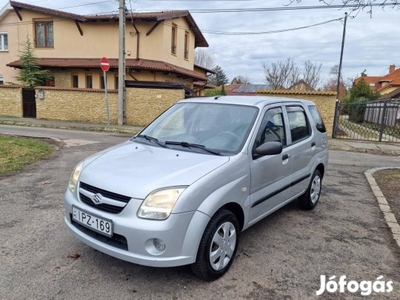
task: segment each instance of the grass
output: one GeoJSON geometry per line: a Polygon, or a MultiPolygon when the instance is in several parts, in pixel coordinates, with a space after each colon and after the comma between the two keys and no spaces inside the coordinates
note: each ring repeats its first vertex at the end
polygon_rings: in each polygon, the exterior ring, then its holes
{"type": "Polygon", "coordinates": [[[400,192],[400,184],[399,186],[400,178],[400,169],[388,169],[384,170],[381,170],[374,173],[373,176],[375,179],[382,192],[389,204],[398,222],[400,222],[400,200],[399,196],[400,192]]]}
{"type": "Polygon", "coordinates": [[[22,169],[26,166],[42,159],[50,156],[54,149],[53,145],[44,141],[25,138],[14,137],[10,136],[0,136],[0,177],[17,171],[22,169]]]}

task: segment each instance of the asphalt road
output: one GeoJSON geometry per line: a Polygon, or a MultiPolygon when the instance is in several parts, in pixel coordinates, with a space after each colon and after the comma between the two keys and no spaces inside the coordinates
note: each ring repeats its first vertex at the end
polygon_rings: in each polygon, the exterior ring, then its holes
{"type": "Polygon", "coordinates": [[[0,179],[0,299],[264,299],[400,299],[400,250],[393,240],[365,177],[363,171],[375,167],[400,166],[400,157],[331,151],[330,167],[324,179],[323,192],[318,206],[313,212],[300,211],[294,203],[290,204],[242,233],[236,260],[227,274],[217,281],[209,283],[198,280],[191,272],[189,267],[159,269],[140,266],[115,259],[92,249],[70,235],[63,222],[63,195],[72,169],[82,158],[127,139],[128,137],[89,132],[19,127],[0,125],[0,134],[9,134],[55,138],[58,142],[59,148],[53,157],[28,167],[19,173],[0,179]],[[316,292],[320,287],[320,275],[339,277],[346,274],[348,280],[373,282],[382,274],[384,282],[393,281],[393,291],[389,293],[375,293],[364,297],[358,292],[353,294],[349,292],[331,294],[327,293],[317,297],[316,292]]]}

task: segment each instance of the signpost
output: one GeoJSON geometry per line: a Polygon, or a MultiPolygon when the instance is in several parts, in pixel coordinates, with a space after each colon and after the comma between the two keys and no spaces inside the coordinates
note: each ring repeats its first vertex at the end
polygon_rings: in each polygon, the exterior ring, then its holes
{"type": "Polygon", "coordinates": [[[110,69],[110,65],[109,61],[106,57],[102,57],[100,61],[100,66],[103,71],[104,84],[105,92],[105,99],[107,114],[107,128],[109,131],[110,127],[109,106],[108,102],[107,83],[107,79],[106,72],[110,69]]]}

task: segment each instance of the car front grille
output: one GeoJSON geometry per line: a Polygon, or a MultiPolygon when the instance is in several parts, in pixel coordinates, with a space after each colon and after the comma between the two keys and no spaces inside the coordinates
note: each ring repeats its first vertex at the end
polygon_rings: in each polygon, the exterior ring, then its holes
{"type": "Polygon", "coordinates": [[[80,188],[91,193],[96,194],[100,194],[105,197],[125,204],[121,206],[117,206],[103,203],[99,204],[94,203],[91,198],[81,192],[79,194],[80,200],[84,203],[99,210],[111,213],[117,214],[121,212],[129,201],[130,201],[131,197],[118,194],[101,189],[90,185],[80,181],[80,188]]]}

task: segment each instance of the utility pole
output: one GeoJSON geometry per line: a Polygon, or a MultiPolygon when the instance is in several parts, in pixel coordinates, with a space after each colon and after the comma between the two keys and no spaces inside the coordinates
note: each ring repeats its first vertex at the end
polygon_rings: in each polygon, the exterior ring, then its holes
{"type": "Polygon", "coordinates": [[[346,31],[347,16],[347,12],[345,12],[344,22],[343,31],[342,41],[340,58],[338,74],[337,85],[337,99],[339,98],[340,86],[341,72],[342,68],[342,64],[344,48],[346,31]]]}
{"type": "Polygon", "coordinates": [[[125,103],[125,73],[126,69],[125,64],[125,23],[126,18],[125,7],[125,0],[119,0],[119,47],[118,70],[118,125],[123,125],[124,123],[125,111],[124,113],[125,103]]]}

